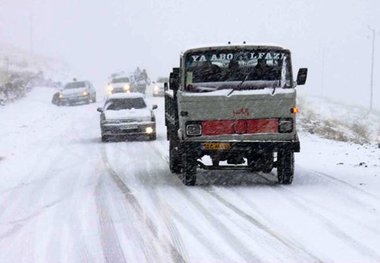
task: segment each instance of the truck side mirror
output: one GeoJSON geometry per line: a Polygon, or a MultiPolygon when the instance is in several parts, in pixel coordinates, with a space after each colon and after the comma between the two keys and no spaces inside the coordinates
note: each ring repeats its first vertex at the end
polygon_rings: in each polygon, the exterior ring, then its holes
{"type": "Polygon", "coordinates": [[[168,83],[166,81],[164,84],[164,91],[167,91],[168,89],[168,83]]]}
{"type": "Polygon", "coordinates": [[[300,68],[297,75],[297,85],[303,85],[305,84],[307,79],[308,69],[306,68],[300,68]]]}
{"type": "Polygon", "coordinates": [[[170,89],[174,91],[178,91],[179,87],[180,79],[179,72],[179,68],[173,68],[173,70],[170,74],[169,81],[169,85],[170,89]]]}
{"type": "Polygon", "coordinates": [[[158,108],[158,106],[157,105],[153,105],[152,108],[152,110],[154,110],[158,108]]]}
{"type": "Polygon", "coordinates": [[[97,107],[97,111],[102,113],[103,112],[103,108],[99,107],[98,109],[97,107]]]}

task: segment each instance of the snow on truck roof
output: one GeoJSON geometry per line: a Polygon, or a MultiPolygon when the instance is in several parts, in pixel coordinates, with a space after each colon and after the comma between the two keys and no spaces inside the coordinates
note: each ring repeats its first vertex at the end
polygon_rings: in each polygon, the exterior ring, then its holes
{"type": "Polygon", "coordinates": [[[144,94],[136,92],[131,92],[133,93],[118,93],[110,95],[107,98],[107,100],[112,99],[120,99],[137,98],[145,98],[144,94]]]}
{"type": "Polygon", "coordinates": [[[255,50],[253,49],[261,50],[265,50],[282,51],[286,51],[288,50],[284,48],[279,46],[269,45],[247,45],[243,44],[245,45],[221,45],[209,46],[193,48],[188,49],[184,52],[182,53],[194,52],[205,51],[218,49],[223,50],[246,49],[250,49],[255,50]]]}

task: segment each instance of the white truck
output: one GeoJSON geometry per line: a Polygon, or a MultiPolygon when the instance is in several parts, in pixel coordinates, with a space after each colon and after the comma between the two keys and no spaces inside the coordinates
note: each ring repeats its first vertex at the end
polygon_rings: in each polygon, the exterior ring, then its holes
{"type": "Polygon", "coordinates": [[[281,47],[245,45],[237,46],[229,45],[223,46],[198,48],[188,50],[181,55],[179,68],[173,68],[165,94],[165,124],[167,128],[167,137],[169,141],[169,154],[170,168],[173,173],[181,174],[183,183],[187,185],[195,185],[198,168],[213,170],[247,169],[253,171],[271,172],[273,168],[277,168],[278,183],[283,184],[292,184],[294,169],[294,152],[300,152],[300,143],[297,135],[296,124],[296,114],[298,110],[296,103],[296,86],[305,84],[307,76],[307,68],[300,68],[296,80],[293,79],[291,56],[290,51],[281,47]],[[207,165],[200,160],[207,154],[213,162],[207,165]]]}

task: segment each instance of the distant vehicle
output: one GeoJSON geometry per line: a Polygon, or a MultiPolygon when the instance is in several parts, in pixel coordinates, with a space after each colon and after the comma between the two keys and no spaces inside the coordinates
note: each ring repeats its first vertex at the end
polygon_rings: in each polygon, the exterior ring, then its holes
{"type": "Polygon", "coordinates": [[[164,85],[165,81],[166,83],[168,82],[168,78],[159,78],[156,80],[158,81],[153,83],[153,96],[164,96],[164,85]]]}
{"type": "Polygon", "coordinates": [[[103,108],[98,108],[97,111],[101,113],[100,118],[101,138],[103,142],[108,141],[111,137],[132,136],[137,136],[142,135],[146,136],[151,140],[156,140],[156,119],[153,110],[157,109],[157,105],[153,105],[151,109],[149,109],[146,102],[143,94],[137,93],[119,93],[110,95],[106,100],[103,108]]]}
{"type": "Polygon", "coordinates": [[[305,84],[307,76],[307,68],[300,68],[296,78],[293,77],[290,51],[281,47],[269,46],[235,46],[208,47],[188,50],[180,58],[181,63],[179,68],[174,68],[170,75],[170,89],[165,94],[165,121],[169,143],[169,162],[170,170],[174,173],[182,173],[183,184],[194,185],[196,181],[197,168],[212,170],[230,170],[234,169],[256,171],[270,173],[275,166],[277,170],[278,184],[292,184],[294,169],[294,152],[300,152],[300,145],[296,128],[296,86],[305,84]],[[212,165],[202,164],[201,157],[208,155],[212,161],[212,165]]]}
{"type": "Polygon", "coordinates": [[[123,76],[124,77],[118,76],[111,78],[111,80],[109,84],[108,82],[107,91],[108,95],[114,94],[117,93],[127,93],[132,92],[130,78],[123,76]]]}
{"type": "Polygon", "coordinates": [[[88,81],[74,81],[66,84],[60,92],[59,95],[59,100],[56,100],[56,104],[59,106],[66,105],[70,105],[82,102],[88,103],[92,102],[96,102],[96,91],[93,85],[88,81]]]}

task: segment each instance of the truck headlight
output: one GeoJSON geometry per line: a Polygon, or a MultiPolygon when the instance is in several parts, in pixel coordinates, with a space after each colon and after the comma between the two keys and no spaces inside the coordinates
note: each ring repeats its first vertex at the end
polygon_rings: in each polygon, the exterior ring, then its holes
{"type": "Polygon", "coordinates": [[[281,133],[289,133],[293,131],[293,119],[291,118],[282,118],[284,119],[279,119],[279,126],[278,126],[280,134],[281,133]]]}
{"type": "Polygon", "coordinates": [[[192,124],[187,124],[186,127],[186,134],[189,136],[200,136],[202,133],[202,126],[200,124],[194,123],[190,123],[192,124]]]}
{"type": "Polygon", "coordinates": [[[130,84],[126,84],[127,85],[124,85],[123,89],[125,89],[123,90],[127,92],[130,91],[130,84]]]}

